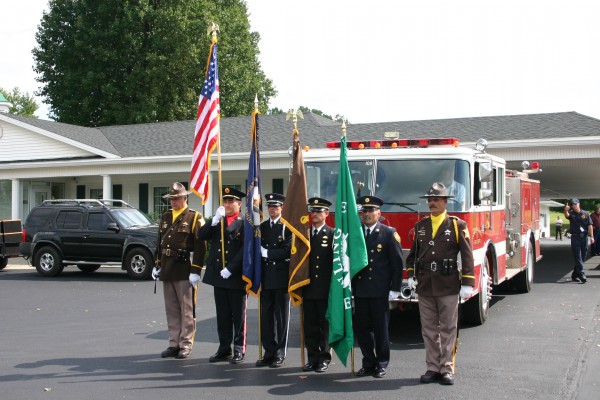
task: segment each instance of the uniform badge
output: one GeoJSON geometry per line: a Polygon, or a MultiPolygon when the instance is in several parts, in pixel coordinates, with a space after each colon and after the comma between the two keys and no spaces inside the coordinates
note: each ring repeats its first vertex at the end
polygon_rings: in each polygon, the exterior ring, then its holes
{"type": "Polygon", "coordinates": [[[395,240],[399,243],[401,243],[401,239],[398,233],[399,232],[394,232],[393,236],[395,240]]]}
{"type": "Polygon", "coordinates": [[[166,229],[167,228],[167,224],[165,221],[163,224],[163,229],[166,229]]]}
{"type": "Polygon", "coordinates": [[[381,252],[382,248],[382,246],[383,245],[379,244],[377,246],[377,251],[380,252],[381,252]]]}
{"type": "Polygon", "coordinates": [[[444,231],[444,233],[446,236],[450,236],[451,232],[448,228],[447,230],[444,231]]]}

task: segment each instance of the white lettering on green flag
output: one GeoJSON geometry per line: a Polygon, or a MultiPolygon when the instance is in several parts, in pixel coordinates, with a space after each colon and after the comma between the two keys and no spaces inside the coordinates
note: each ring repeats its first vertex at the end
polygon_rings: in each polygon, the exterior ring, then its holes
{"type": "Polygon", "coordinates": [[[347,159],[346,139],[343,135],[340,145],[340,156],[335,214],[335,223],[333,253],[333,269],[326,316],[330,324],[329,335],[329,343],[345,367],[348,354],[353,346],[354,340],[352,322],[352,301],[351,280],[359,271],[367,265],[367,254],[365,242],[357,207],[347,159]]]}

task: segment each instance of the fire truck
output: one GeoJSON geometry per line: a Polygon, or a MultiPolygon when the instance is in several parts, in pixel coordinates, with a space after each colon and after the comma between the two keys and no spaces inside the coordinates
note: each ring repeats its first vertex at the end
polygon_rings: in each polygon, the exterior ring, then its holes
{"type": "MultiPolygon", "coordinates": [[[[529,178],[529,173],[539,172],[539,164],[524,162],[522,171],[507,170],[505,160],[485,152],[486,140],[479,140],[474,148],[461,147],[457,138],[432,139],[390,139],[347,142],[349,167],[357,197],[369,194],[381,198],[384,203],[381,209],[382,223],[395,227],[401,238],[405,258],[413,244],[415,223],[429,214],[426,200],[420,198],[434,182],[443,182],[454,197],[448,201],[447,212],[467,222],[473,248],[476,282],[472,296],[461,305],[461,319],[474,324],[484,324],[488,314],[493,287],[511,279],[517,291],[525,293],[531,291],[534,274],[534,263],[540,260],[540,182],[529,178]]],[[[333,227],[335,208],[340,142],[328,142],[327,149],[305,150],[303,155],[306,169],[308,197],[317,196],[329,199],[333,204],[328,222],[333,227]]],[[[391,307],[406,308],[406,303],[418,302],[417,295],[404,285],[399,299],[391,302],[391,307]]]]}

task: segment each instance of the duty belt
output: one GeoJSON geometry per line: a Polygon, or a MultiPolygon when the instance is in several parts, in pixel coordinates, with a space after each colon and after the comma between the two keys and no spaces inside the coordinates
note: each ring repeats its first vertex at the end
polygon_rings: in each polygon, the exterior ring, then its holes
{"type": "Polygon", "coordinates": [[[168,256],[168,257],[173,256],[177,256],[177,249],[162,249],[162,254],[168,256]]]}
{"type": "MultiPolygon", "coordinates": [[[[433,272],[442,271],[444,268],[444,264],[445,263],[441,262],[432,261],[431,263],[423,263],[419,266],[423,269],[426,270],[433,272]]],[[[451,270],[457,269],[457,267],[453,262],[453,265],[449,265],[446,269],[451,270]]]]}
{"type": "Polygon", "coordinates": [[[583,238],[584,237],[588,236],[587,235],[586,233],[579,233],[578,236],[583,238]]]}

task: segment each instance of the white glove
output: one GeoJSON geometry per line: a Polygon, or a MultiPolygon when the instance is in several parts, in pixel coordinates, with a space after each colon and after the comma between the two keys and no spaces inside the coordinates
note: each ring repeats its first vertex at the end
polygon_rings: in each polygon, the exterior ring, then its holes
{"type": "Polygon", "coordinates": [[[414,291],[416,288],[418,283],[416,278],[411,278],[413,277],[409,278],[408,277],[407,283],[409,288],[414,291]]]}
{"type": "Polygon", "coordinates": [[[151,275],[153,280],[158,280],[160,275],[160,268],[156,267],[154,267],[151,275]]]}
{"type": "Polygon", "coordinates": [[[396,299],[400,296],[400,292],[394,291],[389,291],[388,300],[390,301],[396,299]]]}
{"type": "Polygon", "coordinates": [[[473,287],[471,286],[465,285],[461,285],[460,293],[459,294],[460,298],[464,300],[465,299],[471,296],[471,295],[473,291],[473,287]]]}
{"type": "Polygon", "coordinates": [[[195,273],[191,273],[189,276],[189,281],[192,286],[196,286],[200,280],[200,275],[195,273]]]}
{"type": "Polygon", "coordinates": [[[230,271],[226,268],[225,268],[220,271],[220,274],[223,279],[227,279],[232,275],[230,271]]]}
{"type": "Polygon", "coordinates": [[[261,256],[264,258],[268,258],[268,252],[266,248],[265,250],[265,248],[261,246],[261,256]]]}
{"type": "Polygon", "coordinates": [[[219,222],[221,219],[221,218],[225,216],[225,209],[223,206],[219,206],[216,210],[212,220],[212,226],[216,226],[219,222]]]}

